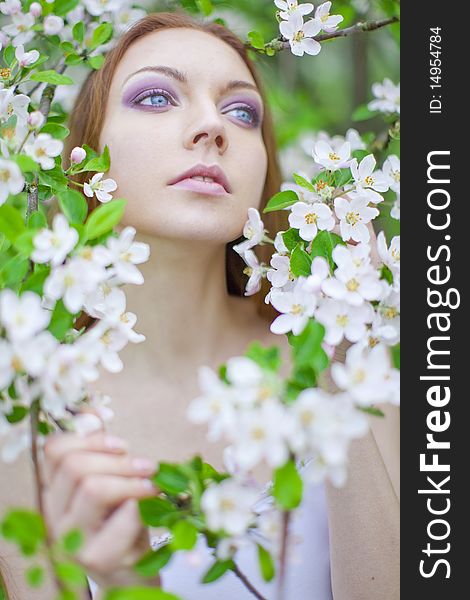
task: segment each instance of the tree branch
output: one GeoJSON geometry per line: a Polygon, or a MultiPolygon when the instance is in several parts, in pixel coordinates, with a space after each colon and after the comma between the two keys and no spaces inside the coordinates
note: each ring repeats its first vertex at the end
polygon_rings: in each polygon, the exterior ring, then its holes
{"type": "Polygon", "coordinates": [[[234,568],[232,569],[234,573],[242,582],[249,591],[259,600],[268,600],[263,596],[261,595],[251,583],[243,572],[241,572],[238,566],[234,562],[234,568]]]}
{"type": "Polygon", "coordinates": [[[285,586],[286,575],[287,559],[288,540],[289,528],[290,517],[291,515],[290,511],[284,511],[282,519],[282,541],[279,564],[279,576],[277,594],[277,600],[284,600],[285,586]]]}
{"type": "MultiPolygon", "coordinates": [[[[321,34],[313,37],[314,40],[320,42],[341,37],[345,37],[352,34],[363,32],[373,31],[394,23],[399,22],[399,17],[391,17],[386,19],[377,21],[359,22],[354,25],[344,29],[340,29],[333,32],[321,34]]],[[[276,51],[280,51],[286,49],[290,49],[290,43],[283,36],[279,36],[279,38],[273,40],[265,45],[265,49],[256,49],[252,47],[250,42],[244,43],[246,47],[259,52],[263,54],[268,47],[276,51]]]]}

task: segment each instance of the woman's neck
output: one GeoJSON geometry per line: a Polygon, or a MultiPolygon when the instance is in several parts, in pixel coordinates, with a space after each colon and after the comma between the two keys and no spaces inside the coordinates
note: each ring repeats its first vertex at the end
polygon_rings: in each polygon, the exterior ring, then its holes
{"type": "Polygon", "coordinates": [[[188,365],[211,364],[218,359],[218,350],[223,346],[224,340],[238,330],[245,319],[255,318],[254,303],[229,296],[226,289],[225,260],[225,248],[201,241],[164,239],[138,233],[135,240],[149,244],[151,253],[148,261],[138,266],[144,277],[144,285],[127,285],[123,288],[127,297],[127,310],[137,314],[136,331],[146,336],[146,341],[136,346],[129,344],[131,353],[141,352],[163,371],[174,366],[176,357],[188,365]]]}

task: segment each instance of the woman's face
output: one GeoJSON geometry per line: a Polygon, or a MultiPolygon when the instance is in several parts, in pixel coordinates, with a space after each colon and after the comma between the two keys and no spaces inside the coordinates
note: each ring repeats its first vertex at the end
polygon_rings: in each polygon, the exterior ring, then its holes
{"type": "Polygon", "coordinates": [[[216,37],[200,31],[181,28],[158,31],[136,41],[126,52],[115,71],[109,93],[105,118],[100,138],[101,150],[106,143],[110,148],[111,166],[108,176],[116,180],[118,188],[114,196],[128,199],[123,225],[133,225],[139,231],[161,237],[208,240],[218,243],[227,243],[240,235],[247,216],[247,208],[259,206],[267,170],[267,155],[262,136],[263,104],[250,71],[234,49],[216,37]],[[221,167],[228,181],[229,193],[214,195],[169,184],[174,179],[197,164],[221,167]]]}

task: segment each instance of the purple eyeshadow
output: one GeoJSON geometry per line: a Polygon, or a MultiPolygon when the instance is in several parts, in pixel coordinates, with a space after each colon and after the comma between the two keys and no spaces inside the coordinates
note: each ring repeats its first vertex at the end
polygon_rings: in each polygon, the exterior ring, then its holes
{"type": "Polygon", "coordinates": [[[132,106],[134,101],[141,93],[152,89],[161,88],[169,92],[169,94],[176,98],[177,95],[166,79],[159,80],[154,77],[146,80],[140,80],[127,87],[124,93],[122,100],[125,105],[132,106]]]}

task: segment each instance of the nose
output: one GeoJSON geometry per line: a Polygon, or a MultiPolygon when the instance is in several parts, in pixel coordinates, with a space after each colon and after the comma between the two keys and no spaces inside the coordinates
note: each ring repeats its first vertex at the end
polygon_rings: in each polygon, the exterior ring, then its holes
{"type": "Polygon", "coordinates": [[[214,113],[206,113],[203,115],[199,114],[193,125],[190,126],[185,139],[184,145],[186,149],[193,150],[202,146],[209,150],[215,146],[220,155],[224,154],[228,146],[228,141],[226,129],[224,124],[218,115],[214,113]]]}

